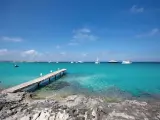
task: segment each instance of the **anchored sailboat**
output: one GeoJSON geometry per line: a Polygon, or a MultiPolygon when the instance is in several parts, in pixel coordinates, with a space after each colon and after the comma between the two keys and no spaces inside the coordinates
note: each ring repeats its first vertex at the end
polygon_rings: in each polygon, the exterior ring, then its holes
{"type": "Polygon", "coordinates": [[[97,56],[97,61],[96,59],[95,64],[100,64],[98,57],[97,56]]]}

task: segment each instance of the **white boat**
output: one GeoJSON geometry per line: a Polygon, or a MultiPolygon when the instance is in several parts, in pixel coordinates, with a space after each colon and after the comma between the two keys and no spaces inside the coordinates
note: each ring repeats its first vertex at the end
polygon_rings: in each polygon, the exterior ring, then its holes
{"type": "Polygon", "coordinates": [[[74,63],[72,60],[70,63],[74,63]]]}
{"type": "Polygon", "coordinates": [[[111,63],[117,63],[119,61],[113,60],[111,60],[107,62],[111,63]]]}
{"type": "Polygon", "coordinates": [[[132,62],[127,60],[126,61],[122,61],[122,64],[131,64],[132,62]]]}
{"type": "Polygon", "coordinates": [[[97,60],[96,59],[95,64],[100,64],[98,57],[97,60]]]}
{"type": "Polygon", "coordinates": [[[14,67],[19,67],[19,66],[15,64],[14,67]]]}
{"type": "Polygon", "coordinates": [[[78,63],[84,63],[82,61],[78,61],[78,63]]]}
{"type": "Polygon", "coordinates": [[[58,61],[55,63],[60,63],[58,61]]]}

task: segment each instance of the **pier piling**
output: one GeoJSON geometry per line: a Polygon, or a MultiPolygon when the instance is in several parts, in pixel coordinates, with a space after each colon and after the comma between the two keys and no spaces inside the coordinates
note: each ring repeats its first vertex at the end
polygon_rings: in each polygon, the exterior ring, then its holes
{"type": "Polygon", "coordinates": [[[49,79],[49,84],[51,81],[49,77],[49,79]]]}

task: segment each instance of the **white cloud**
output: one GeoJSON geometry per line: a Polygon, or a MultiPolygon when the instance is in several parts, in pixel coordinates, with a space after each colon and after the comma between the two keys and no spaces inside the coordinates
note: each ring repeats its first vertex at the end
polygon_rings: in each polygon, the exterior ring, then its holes
{"type": "Polygon", "coordinates": [[[67,55],[66,54],[66,52],[61,52],[60,54],[63,56],[67,55]]]}
{"type": "Polygon", "coordinates": [[[36,51],[37,50],[29,50],[25,51],[15,50],[1,49],[0,50],[0,56],[4,56],[2,57],[0,57],[0,61],[3,60],[9,60],[13,61],[14,60],[18,60],[22,61],[20,60],[24,61],[22,60],[32,61],[39,60],[48,59],[48,55],[45,55],[36,51]]]}
{"type": "Polygon", "coordinates": [[[1,40],[9,42],[22,42],[24,40],[22,38],[16,37],[11,37],[3,36],[1,39],[1,40]]]}
{"type": "Polygon", "coordinates": [[[0,55],[4,55],[9,52],[8,51],[7,49],[6,49],[0,49],[0,55]]]}
{"type": "Polygon", "coordinates": [[[150,35],[152,36],[158,34],[160,32],[158,28],[155,28],[151,30],[150,35]]]}
{"type": "Polygon", "coordinates": [[[140,13],[144,12],[144,8],[142,7],[138,7],[137,5],[133,5],[130,10],[132,13],[140,13]]]}
{"type": "Polygon", "coordinates": [[[89,54],[87,53],[82,53],[82,56],[85,57],[89,54]]]}
{"type": "Polygon", "coordinates": [[[61,47],[62,46],[58,45],[57,44],[56,49],[60,49],[61,47]]]}
{"type": "Polygon", "coordinates": [[[79,43],[75,42],[71,42],[69,43],[68,44],[68,45],[73,46],[79,45],[79,43]]]}
{"type": "Polygon", "coordinates": [[[154,36],[160,34],[160,30],[157,28],[155,28],[149,31],[149,32],[137,35],[135,36],[139,38],[144,37],[149,37],[154,36]]]}
{"type": "Polygon", "coordinates": [[[78,42],[83,41],[96,41],[97,39],[97,37],[91,34],[83,33],[78,33],[73,36],[73,41],[80,41],[78,42]]]}
{"type": "Polygon", "coordinates": [[[71,46],[76,45],[77,45],[84,42],[90,41],[94,41],[98,40],[98,37],[93,34],[90,29],[86,28],[81,28],[83,29],[78,29],[73,31],[74,35],[73,36],[71,41],[70,39],[70,43],[69,41],[68,45],[73,45],[71,46]]]}
{"type": "Polygon", "coordinates": [[[21,56],[22,58],[27,60],[32,61],[37,60],[42,58],[40,57],[48,57],[48,55],[45,55],[33,49],[29,50],[21,52],[21,56]]]}
{"type": "Polygon", "coordinates": [[[22,56],[26,57],[27,56],[36,56],[41,54],[39,53],[35,50],[31,49],[33,50],[29,50],[22,52],[22,56]]]}
{"type": "Polygon", "coordinates": [[[91,30],[87,28],[83,28],[81,29],[75,30],[72,32],[77,33],[77,32],[80,33],[90,33],[91,31],[91,30]]]}

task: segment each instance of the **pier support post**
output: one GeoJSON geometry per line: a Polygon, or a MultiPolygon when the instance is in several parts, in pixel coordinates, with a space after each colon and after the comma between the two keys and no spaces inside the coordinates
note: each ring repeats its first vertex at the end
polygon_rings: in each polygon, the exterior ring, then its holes
{"type": "Polygon", "coordinates": [[[62,73],[60,71],[60,77],[62,77],[62,73]]]}
{"type": "Polygon", "coordinates": [[[38,84],[38,89],[40,86],[40,81],[38,84]]]}
{"type": "Polygon", "coordinates": [[[51,82],[49,77],[49,84],[51,82]]]}
{"type": "Polygon", "coordinates": [[[65,75],[65,71],[63,71],[63,75],[65,75]]]}

